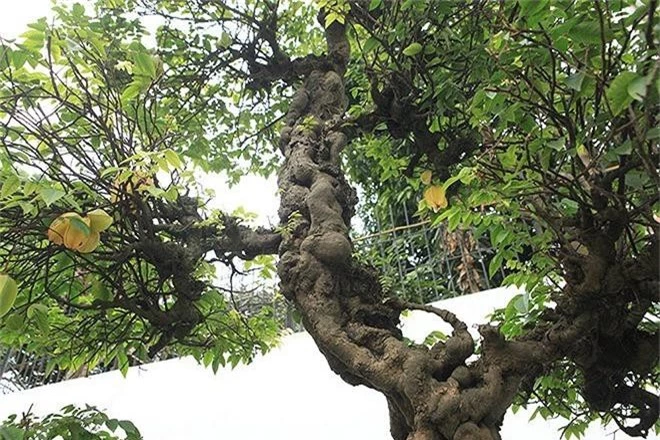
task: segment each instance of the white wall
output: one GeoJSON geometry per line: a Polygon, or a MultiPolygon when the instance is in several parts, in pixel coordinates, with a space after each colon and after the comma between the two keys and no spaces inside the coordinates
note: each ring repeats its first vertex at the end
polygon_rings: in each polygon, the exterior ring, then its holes
{"type": "MultiPolygon", "coordinates": [[[[387,409],[383,396],[362,387],[350,387],[333,374],[307,334],[294,334],[283,339],[281,347],[245,366],[219,371],[217,375],[198,365],[190,358],[170,360],[130,369],[126,379],[116,372],[78,379],[3,396],[0,401],[0,418],[27,410],[33,403],[35,412],[42,414],[54,411],[69,403],[92,404],[106,410],[111,417],[133,420],[147,440],[216,439],[249,440],[286,440],[389,439],[387,409]]],[[[454,312],[471,326],[482,321],[496,307],[505,305],[515,292],[498,289],[439,302],[440,306],[454,312]]],[[[503,438],[510,440],[559,440],[558,431],[565,421],[528,420],[530,411],[507,415],[503,429],[503,438]]],[[[432,315],[414,312],[405,320],[404,331],[408,337],[423,338],[431,331],[440,327],[432,315]]],[[[629,438],[619,431],[614,438],[615,427],[601,428],[595,425],[587,434],[586,440],[619,440],[629,438]]]]}

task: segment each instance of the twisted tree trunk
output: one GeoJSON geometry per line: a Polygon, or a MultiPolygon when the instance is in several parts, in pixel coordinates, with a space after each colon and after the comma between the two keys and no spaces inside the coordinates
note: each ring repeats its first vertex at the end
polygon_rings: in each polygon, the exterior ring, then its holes
{"type": "Polygon", "coordinates": [[[484,372],[485,381],[473,389],[472,397],[461,399],[460,385],[473,382],[472,373],[462,364],[473,352],[473,343],[465,325],[448,312],[440,313],[456,330],[444,348],[438,347],[434,352],[406,345],[397,326],[401,310],[407,306],[393,301],[385,302],[374,272],[356,264],[351,258],[352,249],[348,234],[350,221],[356,201],[355,193],[345,180],[340,168],[340,153],[346,143],[346,136],[337,128],[347,106],[342,77],[350,53],[343,26],[335,23],[327,31],[329,54],[334,66],[331,70],[311,72],[293,100],[281,138],[281,146],[286,159],[279,177],[279,186],[282,191],[281,220],[286,223],[295,211],[302,215],[293,225],[293,232],[282,244],[279,270],[284,294],[300,308],[306,328],[313,337],[334,371],[349,383],[366,385],[386,394],[390,408],[393,433],[397,439],[425,439],[448,438],[465,438],[478,432],[484,438],[497,438],[497,425],[517,386],[502,383],[501,373],[494,368],[484,372]],[[506,396],[496,417],[472,417],[469,413],[489,413],[480,398],[487,394],[506,396]],[[441,419],[454,420],[450,423],[439,423],[441,419]],[[461,407],[462,400],[466,400],[470,405],[461,407]]]}
{"type": "MultiPolygon", "coordinates": [[[[279,275],[283,294],[295,303],[303,318],[303,323],[334,371],[350,384],[367,386],[385,394],[390,412],[391,432],[395,440],[492,440],[500,438],[499,429],[506,410],[511,404],[523,378],[528,377],[562,356],[580,356],[571,344],[593,343],[595,326],[604,316],[602,310],[579,309],[563,312],[518,341],[505,341],[496,328],[484,325],[479,329],[483,339],[481,357],[468,365],[465,361],[474,354],[474,342],[464,323],[448,311],[385,298],[374,270],[360,265],[351,257],[352,247],[348,233],[356,199],[340,168],[340,154],[348,140],[339,125],[347,105],[342,77],[349,57],[349,47],[343,25],[336,22],[326,30],[329,64],[322,70],[312,70],[293,98],[279,145],[286,159],[279,176],[281,195],[280,220],[289,227],[280,247],[279,275]],[[398,327],[400,312],[406,309],[417,309],[436,314],[453,327],[453,334],[444,342],[429,348],[405,343],[398,327]]],[[[658,407],[647,399],[640,405],[650,418],[657,417],[658,407]]],[[[602,265],[593,265],[599,272],[593,275],[600,280],[605,276],[602,265]]],[[[613,267],[608,261],[604,268],[613,267]]]]}

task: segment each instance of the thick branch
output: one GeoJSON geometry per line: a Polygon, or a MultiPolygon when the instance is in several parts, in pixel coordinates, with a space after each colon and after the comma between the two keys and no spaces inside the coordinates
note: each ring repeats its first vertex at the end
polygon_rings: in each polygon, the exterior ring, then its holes
{"type": "Polygon", "coordinates": [[[253,90],[262,89],[267,89],[276,81],[281,80],[288,84],[290,84],[301,78],[305,77],[315,70],[327,70],[332,66],[325,57],[311,54],[304,57],[292,59],[286,57],[279,59],[273,59],[267,64],[263,64],[255,62],[250,63],[250,67],[251,75],[246,87],[253,90]]]}
{"type": "Polygon", "coordinates": [[[277,254],[280,243],[282,238],[280,233],[260,227],[253,229],[241,224],[238,219],[229,216],[225,216],[223,223],[222,235],[217,237],[214,246],[214,251],[218,254],[223,254],[230,253],[237,256],[242,259],[249,260],[254,258],[259,255],[266,255],[277,254]]]}

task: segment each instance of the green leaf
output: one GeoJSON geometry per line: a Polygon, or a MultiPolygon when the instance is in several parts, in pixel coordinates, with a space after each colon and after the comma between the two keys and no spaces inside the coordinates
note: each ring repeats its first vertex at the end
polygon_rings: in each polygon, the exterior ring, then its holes
{"type": "Polygon", "coordinates": [[[437,343],[438,342],[443,342],[447,340],[447,335],[442,332],[443,331],[436,330],[434,331],[433,331],[427,335],[424,341],[424,345],[430,347],[437,343]]]}
{"type": "Polygon", "coordinates": [[[29,54],[25,51],[21,50],[15,50],[10,53],[11,60],[13,65],[16,69],[20,69],[25,63],[29,54]]]}
{"type": "Polygon", "coordinates": [[[31,29],[35,29],[40,31],[45,32],[47,28],[46,20],[44,16],[36,22],[31,23],[27,24],[27,27],[31,29]]]}
{"type": "Polygon", "coordinates": [[[176,187],[172,186],[165,191],[163,195],[165,199],[174,202],[178,199],[179,195],[179,193],[176,187]]]}
{"type": "Polygon", "coordinates": [[[527,294],[520,294],[513,303],[516,310],[521,314],[525,314],[529,312],[529,298],[527,294]]]}
{"type": "Polygon", "coordinates": [[[403,54],[407,56],[414,56],[418,54],[422,51],[423,48],[421,44],[417,42],[414,42],[407,47],[403,50],[403,54]]]}
{"type": "Polygon", "coordinates": [[[5,324],[7,328],[14,331],[18,331],[22,329],[24,325],[24,320],[23,316],[17,313],[14,313],[6,319],[5,324]]]}
{"type": "Polygon", "coordinates": [[[95,299],[106,302],[113,300],[113,295],[109,289],[102,282],[95,278],[91,286],[91,293],[95,299]]]}
{"type": "Polygon", "coordinates": [[[643,101],[643,100],[646,95],[647,86],[647,82],[646,78],[639,76],[631,81],[628,85],[627,90],[627,94],[635,100],[639,101],[643,101]]]}
{"type": "Polygon", "coordinates": [[[120,169],[119,167],[110,167],[103,169],[103,170],[100,175],[101,178],[103,178],[111,174],[113,174],[117,173],[120,169]]]}
{"type": "Polygon", "coordinates": [[[635,72],[622,72],[612,81],[605,93],[613,115],[616,116],[620,114],[632,102],[633,98],[628,92],[628,87],[635,79],[639,77],[635,72]]]}
{"type": "Polygon", "coordinates": [[[156,78],[156,69],[154,61],[152,56],[145,52],[137,51],[134,56],[134,61],[136,69],[133,73],[141,74],[145,75],[152,79],[156,78]]]}
{"type": "Polygon", "coordinates": [[[363,48],[364,52],[369,52],[371,51],[380,44],[378,40],[377,39],[373,37],[369,37],[365,42],[363,48]]]}
{"type": "Polygon", "coordinates": [[[135,99],[139,95],[142,88],[141,83],[137,81],[132,81],[126,88],[123,92],[120,98],[121,102],[125,104],[135,99]]]}
{"type": "Polygon", "coordinates": [[[660,138],[660,127],[654,127],[656,128],[649,129],[646,134],[646,139],[649,140],[660,138]]]}
{"type": "Polygon", "coordinates": [[[207,350],[203,355],[202,359],[202,363],[204,367],[208,367],[213,361],[214,357],[214,355],[213,351],[209,350],[207,350]]]}
{"type": "Polygon", "coordinates": [[[24,440],[24,435],[25,435],[23,430],[16,427],[10,426],[2,426],[0,429],[0,438],[3,440],[24,440]]]}
{"type": "Polygon", "coordinates": [[[122,420],[118,422],[120,427],[127,433],[125,434],[134,434],[138,433],[138,431],[135,425],[131,422],[127,420],[122,420]]]}
{"type": "Polygon", "coordinates": [[[517,162],[518,147],[516,145],[512,145],[504,152],[497,155],[502,165],[506,168],[513,168],[516,166],[517,162]]]}
{"type": "Polygon", "coordinates": [[[75,3],[73,6],[72,11],[74,16],[76,16],[80,17],[84,15],[85,11],[85,9],[83,5],[79,3],[75,3]]]}
{"type": "Polygon", "coordinates": [[[325,20],[325,28],[329,27],[336,21],[341,24],[344,24],[345,20],[344,16],[341,15],[335,12],[329,12],[326,17],[325,20]]]}
{"type": "Polygon", "coordinates": [[[492,247],[496,248],[508,237],[510,232],[507,227],[500,225],[491,228],[490,235],[492,247]]]}
{"type": "Polygon", "coordinates": [[[54,188],[47,187],[39,189],[39,194],[40,196],[47,206],[49,206],[56,201],[63,197],[66,193],[64,191],[54,188]]]}
{"type": "Polygon", "coordinates": [[[500,268],[502,264],[503,260],[503,257],[501,253],[496,253],[493,257],[489,263],[488,270],[489,277],[492,278],[495,274],[500,268]]]}
{"type": "Polygon", "coordinates": [[[0,71],[2,71],[10,67],[12,49],[8,47],[0,47],[0,71]]]}
{"type": "Polygon", "coordinates": [[[372,11],[380,7],[382,3],[382,0],[371,0],[369,5],[368,8],[369,11],[372,11]]]}
{"type": "Polygon", "coordinates": [[[583,81],[585,77],[585,72],[581,71],[567,77],[565,81],[567,86],[570,88],[579,92],[581,90],[583,81]]]}
{"type": "Polygon", "coordinates": [[[463,166],[460,170],[456,175],[449,178],[442,186],[443,189],[446,190],[453,184],[458,181],[460,181],[466,185],[470,183],[474,179],[475,175],[475,170],[473,167],[463,166]]]}
{"type": "Polygon", "coordinates": [[[10,176],[6,178],[0,190],[0,198],[5,198],[10,196],[16,192],[20,187],[20,181],[18,177],[14,174],[10,174],[10,176]]]}
{"type": "Polygon", "coordinates": [[[43,47],[45,36],[44,30],[35,29],[33,28],[20,35],[24,40],[23,45],[31,49],[39,47],[43,47]]]}
{"type": "Polygon", "coordinates": [[[632,151],[632,146],[633,146],[632,142],[629,138],[621,145],[613,150],[617,155],[630,155],[632,151]]]}
{"type": "Polygon", "coordinates": [[[227,33],[223,31],[221,34],[220,38],[218,41],[218,46],[221,48],[226,49],[231,46],[231,45],[233,41],[230,35],[227,33]]]}
{"type": "Polygon", "coordinates": [[[37,303],[30,306],[27,310],[27,316],[28,318],[32,318],[36,315],[35,314],[40,312],[42,313],[46,313],[48,312],[48,308],[46,305],[37,303]]]}
{"type": "Polygon", "coordinates": [[[550,148],[556,151],[561,151],[565,149],[565,140],[562,136],[562,138],[551,140],[546,142],[545,145],[550,148]]]}
{"type": "Polygon", "coordinates": [[[215,356],[212,363],[211,364],[212,370],[214,374],[217,374],[218,368],[219,370],[220,365],[224,366],[225,364],[225,359],[223,353],[215,353],[215,356]]]}
{"type": "Polygon", "coordinates": [[[585,22],[577,24],[568,31],[568,35],[571,40],[581,43],[588,44],[597,44],[601,43],[601,35],[600,26],[598,22],[592,21],[594,22],[585,22]]]}
{"type": "Polygon", "coordinates": [[[439,117],[434,117],[432,123],[429,128],[429,130],[431,133],[435,133],[440,131],[439,117]]]}
{"type": "MultiPolygon", "coordinates": [[[[130,366],[127,354],[126,355],[125,346],[120,346],[122,347],[118,347],[116,358],[117,358],[118,367],[122,375],[122,376],[126,377],[130,366]]],[[[121,421],[119,425],[123,427],[121,421]]]]}
{"type": "Polygon", "coordinates": [[[537,14],[545,9],[548,4],[549,0],[518,0],[520,7],[520,14],[525,17],[531,17],[537,14]]]}
{"type": "Polygon", "coordinates": [[[4,316],[11,308],[13,306],[17,296],[18,291],[18,287],[16,281],[8,275],[0,273],[0,317],[4,316]]]}
{"type": "Polygon", "coordinates": [[[27,313],[28,318],[33,319],[36,324],[37,328],[43,333],[48,334],[50,330],[50,327],[48,315],[48,307],[43,304],[34,304],[28,308],[27,313]]]}
{"type": "Polygon", "coordinates": [[[641,189],[648,184],[649,180],[649,176],[643,173],[638,170],[632,170],[626,174],[625,183],[635,189],[641,189]]]}
{"type": "Polygon", "coordinates": [[[164,155],[167,161],[173,168],[177,169],[181,169],[183,168],[183,164],[177,153],[172,150],[168,150],[170,149],[164,151],[164,155]]]}
{"type": "Polygon", "coordinates": [[[452,231],[456,229],[460,223],[461,219],[461,214],[460,210],[453,210],[448,217],[448,228],[451,232],[452,231]]]}
{"type": "Polygon", "coordinates": [[[117,428],[119,425],[119,421],[116,419],[110,419],[106,421],[106,426],[111,432],[115,432],[117,428]]]}

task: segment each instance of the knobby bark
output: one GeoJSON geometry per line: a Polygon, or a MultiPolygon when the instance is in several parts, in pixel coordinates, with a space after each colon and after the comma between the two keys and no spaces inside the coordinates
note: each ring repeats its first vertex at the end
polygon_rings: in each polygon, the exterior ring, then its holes
{"type": "MultiPolygon", "coordinates": [[[[624,276],[622,262],[612,259],[613,240],[607,238],[612,247],[604,245],[602,236],[594,236],[594,250],[588,260],[578,263],[580,277],[568,281],[555,309],[549,311],[537,327],[518,340],[506,341],[494,326],[481,326],[482,348],[478,361],[466,362],[474,354],[475,345],[466,325],[452,313],[431,307],[412,304],[384,296],[375,270],[359,264],[351,257],[352,247],[348,232],[356,201],[355,192],[347,182],[341,169],[341,153],[349,140],[339,127],[347,105],[343,77],[349,57],[349,47],[343,25],[335,22],[326,31],[329,64],[309,73],[292,100],[279,146],[285,158],[277,181],[281,192],[280,220],[291,230],[281,239],[279,270],[282,293],[301,311],[303,323],[334,371],[350,384],[366,386],[385,394],[390,412],[391,432],[394,440],[492,440],[500,438],[499,429],[505,413],[524,380],[532,379],[558,358],[567,357],[583,369],[586,378],[609,378],[606,398],[592,391],[592,400],[606,410],[618,402],[635,407],[640,417],[640,424],[629,429],[631,434],[644,434],[658,417],[658,403],[647,391],[623,385],[611,372],[629,369],[634,362],[639,373],[647,372],[655,362],[657,351],[650,342],[656,336],[643,334],[637,330],[637,323],[624,320],[632,297],[651,299],[657,292],[657,267],[640,267],[624,276]],[[406,309],[418,309],[437,315],[453,327],[453,333],[447,340],[429,348],[405,343],[398,327],[400,313],[406,309]],[[610,350],[625,339],[627,346],[626,360],[621,360],[621,353],[608,353],[597,343],[607,337],[610,350]],[[594,307],[594,298],[601,298],[604,293],[610,300],[610,307],[594,307]],[[626,365],[612,365],[612,358],[626,365]],[[622,287],[620,280],[626,280],[631,284],[622,287]]],[[[657,246],[649,250],[657,259],[657,246]]],[[[589,393],[588,379],[585,394],[589,393]]]]}

